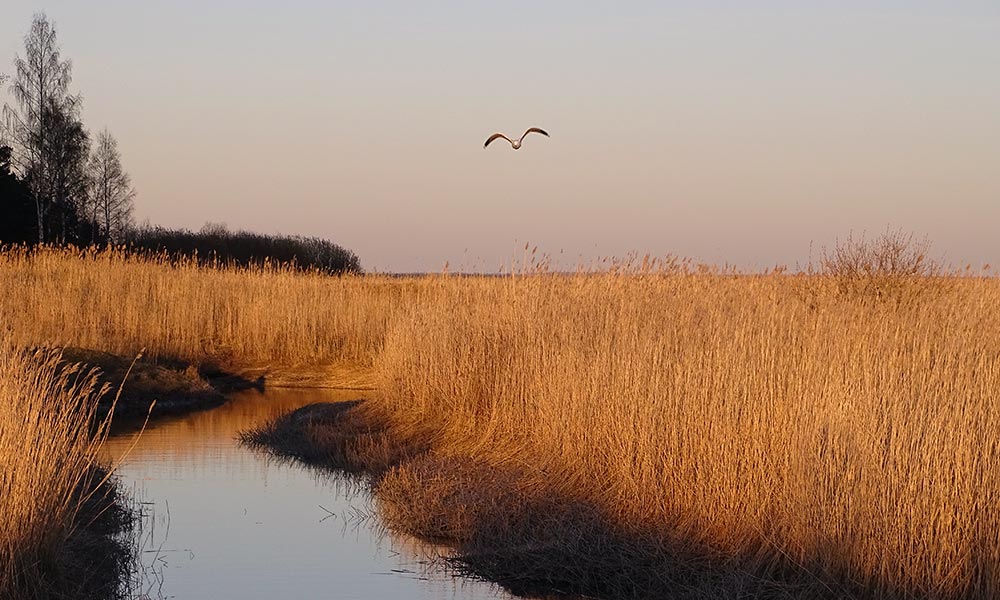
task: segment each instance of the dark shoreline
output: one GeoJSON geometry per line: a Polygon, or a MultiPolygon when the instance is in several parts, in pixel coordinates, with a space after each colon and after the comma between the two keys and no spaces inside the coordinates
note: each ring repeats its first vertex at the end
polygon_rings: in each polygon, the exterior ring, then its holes
{"type": "Polygon", "coordinates": [[[243,444],[277,457],[294,460],[316,468],[346,472],[361,478],[371,486],[381,519],[389,529],[453,548],[454,554],[445,560],[456,574],[492,582],[517,595],[541,598],[601,598],[611,600],[647,598],[765,598],[769,599],[866,597],[865,591],[818,566],[799,565],[777,560],[764,572],[754,556],[731,556],[675,534],[663,535],[663,527],[629,528],[616,524],[615,516],[601,513],[587,498],[577,498],[556,475],[532,470],[521,461],[519,466],[489,464],[473,456],[445,455],[435,451],[433,434],[420,428],[395,426],[369,401],[306,405],[240,437],[243,444]]]}
{"type": "Polygon", "coordinates": [[[29,600],[55,599],[98,600],[129,598],[130,570],[135,559],[131,545],[131,535],[134,530],[135,514],[130,502],[113,478],[101,467],[93,467],[83,479],[73,496],[81,500],[73,529],[68,533],[63,544],[52,553],[37,557],[23,571],[13,574],[12,589],[16,590],[14,598],[29,600]]]}
{"type": "Polygon", "coordinates": [[[197,366],[178,361],[161,360],[153,361],[142,358],[131,359],[104,352],[72,347],[63,348],[63,362],[68,365],[78,365],[84,369],[95,368],[99,370],[99,385],[106,385],[107,389],[100,399],[97,414],[98,423],[107,418],[112,408],[114,409],[111,426],[113,434],[140,428],[146,421],[211,409],[224,404],[229,393],[250,389],[264,389],[264,378],[254,381],[211,366],[197,366]]]}

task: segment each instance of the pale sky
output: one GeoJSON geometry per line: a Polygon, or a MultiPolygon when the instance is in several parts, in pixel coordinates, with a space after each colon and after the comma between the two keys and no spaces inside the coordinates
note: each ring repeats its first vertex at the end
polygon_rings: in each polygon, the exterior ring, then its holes
{"type": "Polygon", "coordinates": [[[154,224],[198,229],[208,220],[236,229],[326,237],[355,251],[369,271],[437,271],[443,266],[493,271],[527,242],[569,263],[628,253],[674,254],[749,268],[801,263],[847,234],[901,229],[929,237],[947,262],[1000,264],[1000,2],[902,0],[674,2],[452,2],[74,1],[30,2],[5,0],[0,11],[0,71],[10,74],[33,13],[43,9],[56,26],[63,54],[75,64],[72,91],[84,94],[84,124],[94,133],[106,125],[116,137],[138,192],[136,215],[154,224]],[[516,135],[531,125],[549,130],[551,139],[531,135],[520,150],[482,143],[494,130],[516,135]]]}

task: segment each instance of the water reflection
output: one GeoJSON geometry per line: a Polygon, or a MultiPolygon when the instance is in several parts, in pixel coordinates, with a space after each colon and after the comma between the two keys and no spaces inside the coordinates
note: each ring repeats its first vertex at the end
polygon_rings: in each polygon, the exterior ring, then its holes
{"type": "MultiPolygon", "coordinates": [[[[234,437],[240,431],[310,402],[358,399],[359,392],[317,390],[245,391],[217,409],[159,423],[145,431],[117,471],[142,504],[142,523],[136,543],[140,545],[134,587],[150,598],[385,598],[466,599],[510,598],[490,584],[453,578],[441,569],[436,550],[413,540],[384,535],[372,515],[371,500],[361,487],[326,473],[268,459],[239,446],[234,437]]],[[[133,441],[131,434],[109,440],[105,451],[112,460],[127,452],[133,441]]]]}

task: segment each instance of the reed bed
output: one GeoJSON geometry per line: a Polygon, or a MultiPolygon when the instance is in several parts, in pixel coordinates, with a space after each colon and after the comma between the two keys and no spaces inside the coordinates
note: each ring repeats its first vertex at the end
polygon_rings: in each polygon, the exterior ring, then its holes
{"type": "MultiPolygon", "coordinates": [[[[106,252],[76,254],[49,250],[0,254],[0,320],[22,344],[45,340],[128,353],[145,346],[151,354],[207,361],[222,354],[233,361],[298,363],[348,361],[372,366],[378,386],[372,403],[402,431],[429,441],[440,468],[473,462],[509,475],[485,478],[499,486],[512,477],[551,511],[553,498],[586,509],[590,532],[598,521],[618,538],[641,540],[650,551],[726,564],[756,579],[810,581],[808,592],[831,596],[987,598],[1000,594],[1000,418],[995,408],[1000,388],[1000,279],[978,275],[817,273],[744,275],[678,266],[621,265],[611,272],[562,275],[535,273],[489,278],[436,277],[402,280],[380,277],[327,277],[274,269],[209,269],[106,252]]],[[[401,491],[383,502],[402,501],[408,479],[427,482],[427,458],[419,468],[402,465],[385,477],[401,491]]],[[[481,505],[511,494],[480,490],[465,495],[481,505]]],[[[515,517],[527,504],[504,500],[500,508],[515,517]]],[[[671,569],[654,556],[646,564],[671,569]]]]}
{"type": "Polygon", "coordinates": [[[456,285],[446,300],[394,325],[379,361],[379,399],[393,413],[442,431],[441,451],[539,471],[562,494],[601,508],[607,520],[647,537],[669,523],[669,536],[726,556],[750,557],[749,567],[764,572],[783,562],[825,582],[850,582],[879,596],[994,597],[1000,590],[1000,416],[996,409],[1000,387],[1000,281],[979,278],[925,282],[931,293],[916,294],[920,282],[906,282],[906,293],[890,297],[846,295],[835,279],[776,276],[646,276],[610,275],[561,279],[517,278],[475,292],[456,285]]]}
{"type": "Polygon", "coordinates": [[[332,277],[316,273],[303,273],[279,264],[256,267],[200,267],[196,259],[172,259],[164,255],[145,257],[120,250],[11,249],[0,253],[0,281],[5,297],[0,300],[0,317],[14,341],[29,344],[43,342],[67,346],[78,346],[132,357],[146,348],[146,357],[178,359],[197,363],[209,360],[251,366],[271,364],[312,365],[331,360],[370,366],[380,347],[389,318],[399,304],[416,300],[411,284],[386,278],[352,276],[332,277]]]}

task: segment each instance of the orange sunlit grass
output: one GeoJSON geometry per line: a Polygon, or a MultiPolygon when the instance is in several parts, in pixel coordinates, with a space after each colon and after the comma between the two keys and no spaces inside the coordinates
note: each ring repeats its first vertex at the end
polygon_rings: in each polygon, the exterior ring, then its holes
{"type": "Polygon", "coordinates": [[[338,277],[300,273],[279,266],[245,269],[199,268],[194,260],[147,260],[116,251],[38,249],[33,251],[15,249],[0,253],[0,280],[5,297],[0,302],[0,322],[8,324],[9,333],[16,342],[81,346],[133,357],[145,348],[147,356],[176,358],[195,362],[210,359],[248,364],[274,363],[311,364],[332,359],[370,363],[379,348],[387,322],[409,286],[380,278],[338,277]]]}
{"type": "Polygon", "coordinates": [[[626,528],[652,533],[667,522],[693,542],[736,556],[784,556],[824,578],[859,580],[874,589],[903,589],[935,596],[994,588],[1000,520],[989,508],[1000,503],[1000,417],[994,409],[1000,384],[1000,281],[972,279],[951,282],[948,293],[903,303],[846,296],[826,278],[608,275],[561,279],[521,278],[472,290],[456,283],[442,302],[421,311],[419,320],[400,321],[390,333],[380,363],[380,397],[395,413],[417,422],[437,423],[465,453],[545,469],[551,479],[575,482],[574,494],[599,506],[626,528]]]}

